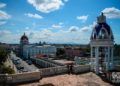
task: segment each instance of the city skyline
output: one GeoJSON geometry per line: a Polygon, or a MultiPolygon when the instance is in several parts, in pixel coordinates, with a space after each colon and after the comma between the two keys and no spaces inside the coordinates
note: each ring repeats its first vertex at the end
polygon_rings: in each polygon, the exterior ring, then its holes
{"type": "Polygon", "coordinates": [[[103,1],[95,0],[92,1],[88,0],[61,0],[49,0],[51,1],[45,0],[1,0],[0,3],[0,42],[11,43],[19,43],[19,40],[21,36],[22,36],[24,32],[26,33],[29,39],[30,43],[36,43],[34,42],[44,41],[52,43],[64,43],[81,44],[85,44],[89,43],[92,30],[92,29],[96,22],[96,18],[102,11],[107,18],[107,22],[110,26],[113,32],[115,40],[115,44],[116,43],[120,44],[120,36],[119,32],[120,18],[120,7],[118,3],[120,3],[120,1],[118,0],[110,0],[112,1],[107,0],[103,1]]]}

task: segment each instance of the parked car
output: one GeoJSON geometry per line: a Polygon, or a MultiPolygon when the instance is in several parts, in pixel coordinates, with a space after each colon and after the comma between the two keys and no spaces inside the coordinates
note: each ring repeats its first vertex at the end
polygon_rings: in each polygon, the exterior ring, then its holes
{"type": "Polygon", "coordinates": [[[17,69],[19,70],[23,70],[25,68],[21,66],[18,66],[17,69]]]}
{"type": "Polygon", "coordinates": [[[29,72],[27,70],[23,69],[22,72],[29,72]]]}
{"type": "Polygon", "coordinates": [[[30,66],[32,63],[32,61],[30,60],[26,60],[26,61],[30,66]]]}
{"type": "Polygon", "coordinates": [[[19,60],[15,60],[12,62],[16,65],[21,64],[21,61],[19,60]]]}

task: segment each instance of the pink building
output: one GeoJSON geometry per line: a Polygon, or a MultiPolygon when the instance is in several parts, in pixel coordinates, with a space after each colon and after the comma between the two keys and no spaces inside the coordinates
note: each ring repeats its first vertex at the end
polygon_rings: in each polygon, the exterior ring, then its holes
{"type": "Polygon", "coordinates": [[[78,57],[82,55],[83,52],[78,48],[65,48],[65,50],[66,56],[71,57],[73,57],[78,56],[78,57]]]}

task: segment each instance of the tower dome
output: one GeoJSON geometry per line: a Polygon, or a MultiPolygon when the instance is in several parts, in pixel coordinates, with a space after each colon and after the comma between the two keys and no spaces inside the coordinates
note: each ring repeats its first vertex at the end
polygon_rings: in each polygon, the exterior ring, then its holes
{"type": "Polygon", "coordinates": [[[24,32],[24,34],[20,39],[20,44],[25,45],[25,44],[29,44],[29,42],[28,38],[25,34],[24,32]]]}
{"type": "Polygon", "coordinates": [[[21,40],[28,40],[28,38],[25,34],[24,32],[24,34],[21,38],[21,40]]]}
{"type": "Polygon", "coordinates": [[[110,27],[106,22],[106,15],[105,17],[103,13],[98,17],[97,18],[97,23],[93,29],[91,37],[91,39],[95,40],[96,39],[113,39],[113,34],[110,27]]]}

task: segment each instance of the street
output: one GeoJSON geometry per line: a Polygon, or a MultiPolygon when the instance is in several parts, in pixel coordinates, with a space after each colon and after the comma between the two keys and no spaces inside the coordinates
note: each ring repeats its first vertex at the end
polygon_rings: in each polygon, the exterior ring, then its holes
{"type": "Polygon", "coordinates": [[[30,64],[26,63],[27,62],[18,57],[12,52],[11,51],[10,57],[14,64],[15,64],[17,69],[18,69],[18,73],[27,72],[37,71],[38,69],[34,64],[28,65],[30,64]]]}

